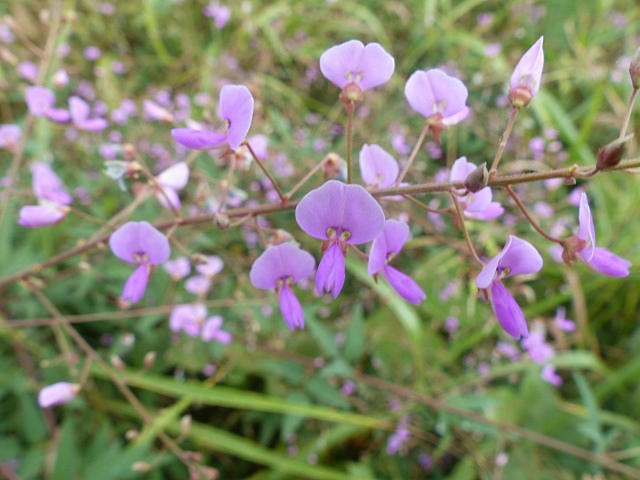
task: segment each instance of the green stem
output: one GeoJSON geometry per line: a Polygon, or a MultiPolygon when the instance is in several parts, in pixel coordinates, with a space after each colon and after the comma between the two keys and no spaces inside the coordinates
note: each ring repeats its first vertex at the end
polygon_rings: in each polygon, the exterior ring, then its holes
{"type": "Polygon", "coordinates": [[[623,122],[621,126],[620,133],[618,138],[621,139],[626,135],[626,133],[630,119],[631,114],[636,97],[638,92],[638,88],[634,88],[629,99],[623,122]]]}
{"type": "Polygon", "coordinates": [[[347,132],[347,149],[346,153],[347,171],[347,182],[348,184],[352,183],[352,167],[351,162],[353,137],[353,114],[355,109],[355,105],[350,108],[347,108],[348,113],[347,132]]]}
{"type": "Polygon", "coordinates": [[[414,147],[406,164],[398,177],[396,181],[396,187],[398,187],[406,175],[413,162],[416,157],[419,150],[430,128],[430,124],[426,123],[414,147]]]}
{"type": "Polygon", "coordinates": [[[498,149],[492,163],[489,173],[489,177],[496,175],[498,166],[502,157],[516,119],[520,109],[512,108],[510,116],[507,125],[503,133],[500,138],[498,149]]]}

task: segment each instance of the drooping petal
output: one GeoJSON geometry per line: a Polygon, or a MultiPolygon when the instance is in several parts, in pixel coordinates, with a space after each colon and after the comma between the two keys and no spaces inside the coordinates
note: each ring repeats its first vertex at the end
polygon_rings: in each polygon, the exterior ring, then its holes
{"type": "Polygon", "coordinates": [[[426,299],[426,294],[412,278],[390,266],[384,266],[384,273],[387,280],[394,289],[402,298],[411,303],[417,305],[426,299]]]}
{"type": "Polygon", "coordinates": [[[271,289],[276,288],[278,279],[288,279],[290,276],[294,283],[310,276],[315,268],[315,260],[311,254],[301,249],[296,245],[292,243],[284,243],[276,246],[271,246],[256,259],[251,268],[250,273],[250,279],[253,286],[259,289],[271,289]]]}
{"type": "Polygon", "coordinates": [[[629,275],[629,269],[632,264],[628,261],[603,248],[595,247],[593,255],[589,261],[586,260],[586,256],[583,256],[582,252],[579,253],[581,257],[590,268],[602,274],[612,277],[625,277],[629,275]]]}
{"type": "Polygon", "coordinates": [[[491,284],[496,276],[499,265],[501,260],[504,255],[504,249],[486,264],[476,278],[476,284],[477,288],[482,289],[487,289],[491,284]]]}
{"type": "Polygon", "coordinates": [[[171,134],[175,141],[188,148],[195,149],[210,149],[222,147],[227,139],[227,135],[223,133],[203,130],[198,130],[186,128],[171,129],[171,134]]]}
{"type": "Polygon", "coordinates": [[[20,208],[18,222],[21,226],[29,228],[35,228],[58,224],[66,217],[68,211],[68,207],[59,205],[52,203],[41,204],[43,205],[31,206],[24,206],[20,208]]]}
{"type": "Polygon", "coordinates": [[[181,203],[179,195],[174,189],[168,187],[164,187],[160,186],[160,190],[156,191],[156,198],[162,207],[166,209],[178,209],[181,207],[181,203]]]}
{"type": "Polygon", "coordinates": [[[362,186],[353,184],[347,185],[335,180],[330,180],[320,187],[309,192],[300,202],[296,208],[296,220],[298,224],[306,233],[315,238],[322,239],[328,239],[327,229],[335,229],[339,233],[347,230],[350,234],[347,242],[355,245],[371,241],[384,229],[384,212],[378,203],[362,186]]]}
{"type": "Polygon", "coordinates": [[[448,125],[462,121],[468,114],[466,103],[468,92],[464,84],[458,79],[449,75],[438,69],[432,69],[427,71],[418,71],[411,75],[405,86],[405,95],[412,109],[427,118],[434,114],[441,114],[443,122],[448,125]]]}
{"type": "Polygon", "coordinates": [[[371,145],[365,144],[362,148],[359,157],[359,164],[362,177],[365,183],[370,186],[374,186],[378,188],[385,188],[393,186],[399,174],[399,166],[397,162],[391,155],[378,145],[371,145]]]}
{"type": "Polygon", "coordinates": [[[149,264],[145,263],[139,265],[128,279],[124,286],[122,294],[122,301],[129,301],[134,304],[138,302],[143,296],[146,290],[151,271],[149,264]]]}
{"type": "Polygon", "coordinates": [[[484,210],[477,212],[465,211],[465,214],[468,218],[486,221],[492,220],[499,217],[504,213],[504,209],[500,203],[492,201],[484,210]]]}
{"type": "Polygon", "coordinates": [[[497,281],[493,281],[491,287],[491,305],[498,321],[504,330],[511,336],[517,340],[528,335],[528,329],[524,315],[518,304],[501,282],[497,281]]]}
{"type": "Polygon", "coordinates": [[[374,275],[380,272],[386,264],[388,252],[386,237],[383,230],[374,240],[369,253],[368,266],[368,275],[374,275]]]}
{"type": "Polygon", "coordinates": [[[518,88],[526,88],[532,97],[538,92],[540,85],[544,62],[543,41],[543,35],[536,42],[522,57],[518,63],[510,79],[510,87],[512,90],[518,88]]]}
{"type": "Polygon", "coordinates": [[[157,182],[164,186],[168,187],[174,190],[181,190],[187,185],[189,178],[189,166],[184,162],[179,162],[162,171],[156,178],[157,182]]]}
{"type": "Polygon", "coordinates": [[[579,252],[580,254],[587,263],[592,260],[596,246],[595,229],[593,219],[586,194],[583,191],[580,196],[579,217],[579,228],[577,237],[586,242],[585,248],[579,252]]]}
{"type": "Polygon", "coordinates": [[[538,272],[542,268],[543,262],[542,258],[535,248],[528,242],[517,237],[510,235],[506,245],[503,250],[503,255],[499,267],[502,270],[509,269],[508,276],[519,274],[530,274],[538,272]]]}
{"type": "Polygon", "coordinates": [[[395,62],[392,56],[384,50],[384,49],[379,43],[369,43],[363,49],[358,67],[359,74],[360,78],[359,85],[363,91],[374,88],[387,82],[391,77],[394,71],[395,66],[395,62]]]}
{"type": "Polygon", "coordinates": [[[149,263],[154,264],[158,264],[162,263],[168,259],[170,254],[170,246],[167,237],[146,221],[140,222],[128,222],[120,227],[117,231],[112,234],[109,240],[109,244],[112,251],[117,257],[129,263],[138,263],[140,259],[136,256],[146,255],[149,263]]]}
{"type": "Polygon", "coordinates": [[[302,329],[304,328],[304,315],[301,304],[291,289],[284,285],[279,294],[279,301],[280,309],[286,324],[291,331],[293,331],[297,328],[302,329]]]}
{"type": "Polygon", "coordinates": [[[50,108],[45,114],[46,117],[53,121],[61,123],[67,122],[70,118],[70,114],[68,110],[55,108],[50,108]]]}
{"type": "Polygon", "coordinates": [[[492,201],[492,192],[489,187],[485,187],[477,192],[468,194],[464,197],[465,205],[464,209],[465,213],[476,214],[483,212],[491,205],[492,201]]]}
{"type": "Polygon", "coordinates": [[[323,75],[336,86],[342,88],[348,83],[355,80],[353,73],[359,62],[362,53],[364,49],[364,44],[358,40],[351,40],[341,44],[331,47],[322,54],[320,58],[320,69],[323,75]]]}
{"type": "Polygon", "coordinates": [[[80,98],[75,96],[69,97],[69,109],[72,121],[75,125],[81,124],[89,117],[90,108],[87,102],[80,98]]]}
{"type": "Polygon", "coordinates": [[[67,403],[74,399],[80,390],[80,385],[78,384],[67,382],[59,382],[51,385],[47,386],[40,390],[38,397],[38,402],[41,408],[48,408],[67,403]]]}
{"type": "Polygon", "coordinates": [[[323,256],[318,267],[316,275],[316,289],[318,294],[322,294],[324,291],[331,292],[334,299],[338,296],[344,286],[345,278],[345,260],[344,255],[340,247],[337,243],[333,243],[326,251],[323,256]]]}
{"type": "Polygon", "coordinates": [[[231,149],[236,150],[245,139],[251,125],[254,106],[254,100],[248,88],[243,85],[226,85],[221,89],[218,108],[218,116],[223,120],[228,122],[227,139],[229,145],[231,149]]]}
{"type": "Polygon", "coordinates": [[[98,131],[102,131],[108,127],[108,121],[102,118],[94,118],[92,119],[88,119],[84,120],[81,124],[76,124],[76,127],[81,130],[94,132],[98,131]]]}

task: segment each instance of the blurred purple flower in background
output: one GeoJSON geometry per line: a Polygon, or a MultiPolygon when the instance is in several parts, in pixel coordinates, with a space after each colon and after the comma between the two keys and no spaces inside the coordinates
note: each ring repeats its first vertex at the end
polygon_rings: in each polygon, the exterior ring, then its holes
{"type": "Polygon", "coordinates": [[[55,94],[50,90],[44,87],[38,86],[32,86],[25,89],[25,98],[27,106],[32,114],[37,117],[45,117],[56,122],[67,122],[71,116],[67,110],[54,108],[55,100],[55,94]]]}
{"type": "Polygon", "coordinates": [[[38,402],[41,408],[48,408],[67,403],[74,399],[77,395],[81,388],[79,384],[64,382],[58,382],[41,389],[38,396],[38,402]]]}
{"type": "Polygon", "coordinates": [[[108,125],[107,119],[99,118],[89,118],[90,110],[89,104],[81,98],[75,96],[69,97],[69,109],[72,121],[76,128],[80,130],[93,131],[100,131],[106,129],[108,125]]]}
{"type": "Polygon", "coordinates": [[[253,116],[254,100],[248,88],[242,85],[227,85],[221,88],[217,113],[219,118],[224,122],[224,131],[211,131],[186,128],[179,128],[171,130],[172,137],[180,144],[193,149],[209,149],[222,147],[226,142],[232,150],[236,150],[244,140],[250,128],[253,116]]]}
{"type": "Polygon", "coordinates": [[[373,241],[384,228],[384,212],[375,199],[361,185],[347,184],[334,180],[330,180],[318,188],[307,193],[296,207],[295,217],[300,228],[312,237],[323,240],[322,249],[324,253],[316,274],[316,289],[319,294],[326,290],[332,292],[333,298],[337,297],[343,287],[345,279],[345,256],[348,245],[357,245],[373,241]]]}
{"type": "Polygon", "coordinates": [[[218,1],[214,0],[209,3],[208,5],[203,8],[203,15],[210,18],[214,19],[214,24],[217,29],[221,29],[227,24],[231,17],[231,10],[227,7],[223,5],[218,1]]]}
{"type": "Polygon", "coordinates": [[[372,145],[364,144],[360,152],[359,159],[359,164],[362,178],[367,185],[372,188],[389,188],[394,186],[399,173],[399,166],[397,162],[391,155],[378,145],[372,145]]]}
{"type": "Polygon", "coordinates": [[[109,239],[109,245],[115,256],[128,263],[137,265],[136,269],[126,282],[122,294],[122,299],[137,303],[144,295],[152,270],[152,266],[164,263],[170,256],[170,246],[167,237],[146,221],[140,222],[128,222],[116,230],[109,239]]]}
{"type": "Polygon", "coordinates": [[[35,162],[32,166],[32,187],[34,195],[39,200],[39,205],[35,206],[24,206],[20,208],[18,223],[22,226],[29,228],[37,228],[50,225],[54,225],[62,221],[66,216],[73,199],[67,192],[61,180],[53,171],[48,163],[42,162],[35,162]]]}
{"type": "Polygon", "coordinates": [[[485,266],[476,278],[476,286],[480,289],[488,292],[493,310],[502,328],[510,335],[516,339],[528,336],[528,328],[523,313],[513,297],[503,285],[501,279],[514,275],[536,273],[541,269],[543,261],[536,249],[529,243],[517,237],[510,235],[504,249],[490,261],[485,266]]]}
{"type": "Polygon", "coordinates": [[[156,191],[156,198],[161,205],[167,209],[173,208],[178,210],[181,206],[181,202],[177,192],[182,189],[187,185],[189,177],[189,166],[184,162],[178,162],[160,173],[156,178],[156,182],[160,191],[156,191]]]}
{"type": "Polygon", "coordinates": [[[188,335],[192,337],[201,337],[203,341],[207,342],[213,340],[226,345],[232,341],[232,335],[228,332],[221,329],[223,318],[218,315],[207,318],[207,310],[204,304],[197,303],[195,304],[188,304],[176,305],[171,312],[169,320],[170,329],[175,332],[183,331],[188,335]]]}
{"type": "Polygon", "coordinates": [[[271,246],[256,259],[250,271],[250,281],[255,288],[267,290],[274,289],[279,297],[280,310],[286,323],[290,330],[300,329],[304,328],[304,314],[300,303],[293,291],[293,284],[305,279],[312,275],[315,265],[315,260],[311,254],[301,249],[293,243],[285,243],[275,246],[271,246]]]}
{"type": "Polygon", "coordinates": [[[426,294],[413,279],[403,273],[388,265],[391,260],[397,256],[408,239],[410,234],[408,225],[397,220],[390,219],[386,221],[382,232],[377,236],[373,242],[369,256],[368,269],[369,275],[378,275],[381,271],[383,276],[397,293],[408,302],[415,304],[419,304],[426,298],[426,294]]]}

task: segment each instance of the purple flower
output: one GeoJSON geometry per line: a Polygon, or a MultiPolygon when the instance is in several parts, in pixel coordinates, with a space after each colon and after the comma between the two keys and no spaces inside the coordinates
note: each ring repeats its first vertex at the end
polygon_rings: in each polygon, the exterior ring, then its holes
{"type": "Polygon", "coordinates": [[[405,444],[405,443],[409,441],[411,436],[408,427],[408,421],[404,417],[398,425],[396,430],[393,435],[390,436],[387,442],[386,451],[389,455],[394,455],[398,453],[405,444]]]}
{"type": "Polygon", "coordinates": [[[72,121],[76,128],[87,131],[100,131],[105,129],[108,125],[107,119],[99,118],[89,118],[90,108],[87,102],[80,98],[75,96],[69,97],[69,109],[72,121]]]}
{"type": "Polygon", "coordinates": [[[538,91],[540,86],[544,62],[543,41],[542,35],[536,42],[522,57],[518,63],[510,79],[510,90],[508,95],[509,101],[514,108],[520,108],[528,106],[531,101],[538,91]]]}
{"type": "Polygon", "coordinates": [[[576,325],[573,321],[566,318],[566,308],[561,306],[557,308],[556,313],[554,319],[554,324],[559,330],[569,332],[575,331],[576,325]]]}
{"type": "Polygon", "coordinates": [[[126,282],[122,295],[122,299],[137,303],[144,295],[153,266],[164,262],[170,257],[170,246],[167,237],[146,221],[140,222],[127,222],[112,234],[109,240],[110,247],[115,256],[128,263],[137,265],[136,269],[126,282]]]}
{"type": "MultiPolygon", "coordinates": [[[[459,197],[459,203],[465,216],[472,219],[483,220],[491,220],[496,218],[502,214],[504,210],[500,203],[492,201],[492,192],[490,187],[486,187],[474,193],[469,192],[463,197],[459,197]]],[[[469,161],[464,156],[457,159],[452,166],[449,179],[451,182],[464,181],[478,167],[469,161]]]]}
{"type": "Polygon", "coordinates": [[[203,8],[203,14],[208,17],[214,19],[214,24],[217,29],[221,29],[227,24],[231,17],[231,10],[227,7],[223,5],[216,1],[212,1],[211,3],[203,8]]]}
{"type": "Polygon", "coordinates": [[[67,193],[61,180],[53,171],[48,163],[40,162],[36,162],[31,166],[32,176],[32,186],[34,194],[38,200],[46,200],[61,205],[69,205],[72,201],[72,197],[67,193]]]}
{"type": "Polygon", "coordinates": [[[202,304],[197,303],[195,304],[184,304],[175,306],[171,313],[169,320],[170,329],[175,332],[183,331],[188,335],[192,337],[201,337],[203,341],[208,342],[214,340],[225,345],[232,341],[232,335],[228,332],[221,329],[223,318],[217,315],[207,318],[207,312],[206,307],[202,304]]]}
{"type": "Polygon", "coordinates": [[[60,223],[66,216],[69,211],[69,207],[51,202],[44,201],[40,205],[30,206],[24,206],[20,208],[18,222],[22,226],[28,228],[37,228],[45,226],[54,225],[60,223]]]}
{"type": "Polygon", "coordinates": [[[394,186],[399,173],[399,167],[397,162],[391,155],[378,145],[372,145],[364,144],[361,150],[359,158],[359,164],[362,178],[367,185],[372,188],[388,188],[394,186]]]}
{"type": "Polygon", "coordinates": [[[0,148],[5,148],[11,151],[15,151],[21,134],[21,126],[14,124],[2,124],[0,127],[0,148]]]}
{"type": "Polygon", "coordinates": [[[354,85],[362,92],[386,83],[391,77],[394,71],[395,65],[394,58],[377,43],[370,43],[366,45],[357,40],[351,40],[330,48],[320,56],[320,69],[323,75],[335,85],[344,90],[347,85],[354,85]]]}
{"type": "Polygon", "coordinates": [[[304,314],[300,303],[294,293],[292,288],[294,284],[312,275],[315,265],[315,261],[312,255],[292,243],[285,243],[275,246],[271,246],[256,259],[250,271],[250,281],[255,288],[267,290],[274,289],[279,297],[280,309],[286,324],[292,332],[297,328],[304,329],[304,314]]]}
{"type": "Polygon", "coordinates": [[[527,350],[532,361],[539,364],[544,364],[553,358],[555,353],[553,347],[545,341],[545,334],[541,331],[533,331],[529,336],[521,341],[522,347],[527,350]]]}
{"type": "Polygon", "coordinates": [[[44,87],[38,86],[32,86],[25,89],[25,98],[27,106],[32,114],[37,117],[45,117],[56,122],[67,122],[71,116],[67,110],[53,108],[55,103],[55,94],[50,90],[44,87]]]}
{"type": "Polygon", "coordinates": [[[323,240],[322,249],[325,253],[318,267],[316,278],[316,288],[318,292],[331,291],[334,299],[338,296],[344,284],[345,274],[345,254],[348,246],[366,243],[375,239],[384,227],[384,214],[379,204],[361,185],[345,184],[335,180],[331,180],[306,194],[296,208],[296,220],[301,229],[312,237],[323,240]]]}
{"type": "Polygon", "coordinates": [[[397,256],[409,237],[409,229],[408,225],[397,220],[389,220],[385,221],[384,230],[374,239],[369,257],[368,270],[369,275],[376,275],[381,272],[392,287],[403,298],[409,302],[417,305],[425,299],[426,295],[416,282],[408,276],[388,265],[388,262],[397,256]]]}
{"type": "Polygon", "coordinates": [[[33,62],[29,61],[24,61],[19,63],[17,67],[17,73],[19,77],[24,79],[32,83],[36,83],[38,75],[38,65],[33,62]]]}
{"type": "Polygon", "coordinates": [[[525,274],[536,273],[541,269],[543,262],[541,257],[535,248],[529,243],[515,236],[510,236],[503,250],[490,261],[485,266],[476,278],[476,286],[488,293],[494,313],[501,326],[508,334],[517,339],[528,336],[528,329],[523,313],[513,297],[503,285],[501,279],[517,274],[525,274]]]}
{"type": "Polygon", "coordinates": [[[561,386],[563,382],[562,378],[557,374],[553,365],[549,364],[544,366],[541,372],[541,378],[545,381],[555,386],[561,386]]]}
{"type": "Polygon", "coordinates": [[[218,111],[218,116],[225,124],[225,132],[200,130],[185,128],[172,129],[171,133],[174,139],[179,143],[189,148],[196,149],[209,149],[222,147],[226,142],[232,150],[236,150],[244,140],[250,128],[254,109],[254,100],[248,88],[242,85],[225,85],[220,92],[218,111]]]}
{"type": "Polygon", "coordinates": [[[196,269],[198,273],[207,277],[212,278],[217,275],[221,272],[224,266],[224,261],[220,257],[216,256],[207,256],[204,263],[196,265],[196,269]]]}
{"type": "Polygon", "coordinates": [[[607,250],[596,246],[595,229],[593,219],[586,194],[583,192],[580,197],[579,218],[579,229],[577,235],[569,238],[563,242],[564,250],[562,256],[564,261],[569,264],[576,260],[578,257],[594,270],[605,275],[613,277],[625,277],[629,275],[629,269],[631,263],[607,250]]]}
{"type": "Polygon", "coordinates": [[[100,49],[98,47],[94,46],[89,46],[84,49],[84,55],[87,60],[91,61],[95,61],[99,59],[102,53],[100,49]]]}
{"type": "Polygon", "coordinates": [[[161,106],[157,103],[151,100],[145,99],[142,104],[143,108],[144,118],[149,120],[153,120],[165,122],[172,122],[174,118],[172,114],[165,108],[161,106]]]}
{"type": "Polygon", "coordinates": [[[178,209],[182,206],[177,191],[183,189],[187,184],[189,177],[189,166],[184,162],[178,162],[165,170],[156,177],[156,181],[160,191],[156,191],[156,197],[161,206],[167,209],[173,208],[178,209]]]}
{"type": "Polygon", "coordinates": [[[207,294],[211,287],[211,280],[209,277],[202,275],[194,275],[186,280],[184,286],[186,291],[199,297],[203,297],[207,294]]]}
{"type": "Polygon", "coordinates": [[[40,390],[38,397],[38,402],[41,408],[48,408],[67,403],[74,399],[80,390],[80,386],[81,385],[67,382],[60,382],[47,386],[40,390]]]}
{"type": "Polygon", "coordinates": [[[191,268],[189,259],[183,256],[175,259],[167,261],[163,263],[163,267],[167,273],[169,273],[173,281],[177,281],[189,275],[191,268]]]}
{"type": "Polygon", "coordinates": [[[439,142],[439,135],[443,130],[464,120],[470,112],[466,104],[468,92],[463,82],[456,78],[448,75],[440,69],[432,69],[427,71],[420,70],[412,74],[405,86],[405,96],[413,110],[426,118],[435,139],[439,142]]]}

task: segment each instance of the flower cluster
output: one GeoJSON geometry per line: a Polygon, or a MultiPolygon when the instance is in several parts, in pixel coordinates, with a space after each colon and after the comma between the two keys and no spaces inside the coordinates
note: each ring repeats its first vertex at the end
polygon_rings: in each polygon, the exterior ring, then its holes
{"type": "Polygon", "coordinates": [[[32,165],[32,189],[35,196],[38,200],[39,204],[35,206],[24,206],[20,208],[18,223],[25,227],[34,228],[57,224],[65,218],[69,210],[69,206],[72,202],[72,197],[67,192],[62,182],[52,169],[48,163],[41,162],[37,162],[32,165]]]}

